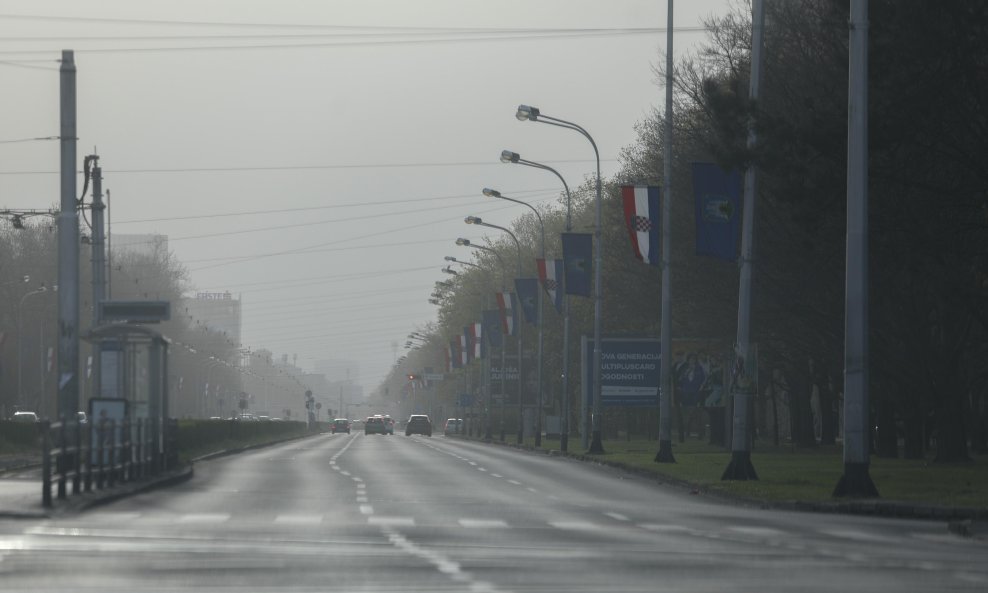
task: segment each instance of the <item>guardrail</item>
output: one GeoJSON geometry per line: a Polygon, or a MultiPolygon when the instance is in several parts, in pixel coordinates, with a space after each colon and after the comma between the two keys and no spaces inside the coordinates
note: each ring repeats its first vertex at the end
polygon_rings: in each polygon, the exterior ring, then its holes
{"type": "Polygon", "coordinates": [[[63,419],[59,422],[41,421],[42,454],[42,502],[45,507],[53,506],[52,493],[53,480],[57,486],[57,498],[62,501],[68,497],[68,484],[71,479],[73,495],[98,489],[110,488],[118,484],[153,476],[176,467],[178,463],[178,424],[176,419],[166,419],[163,424],[162,446],[156,446],[155,432],[149,419],[115,421],[109,418],[92,424],[63,419]]]}

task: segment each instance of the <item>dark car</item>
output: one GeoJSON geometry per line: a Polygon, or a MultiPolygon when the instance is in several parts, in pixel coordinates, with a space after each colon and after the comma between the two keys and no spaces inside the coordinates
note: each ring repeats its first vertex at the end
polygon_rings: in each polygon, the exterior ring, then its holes
{"type": "Polygon", "coordinates": [[[331,431],[334,435],[339,432],[345,432],[349,434],[351,429],[349,420],[340,418],[336,418],[332,423],[331,427],[331,431]]]}
{"type": "Polygon", "coordinates": [[[386,429],[389,435],[393,435],[394,433],[395,422],[389,415],[384,415],[383,417],[385,424],[386,429]]]}
{"type": "Polygon", "coordinates": [[[406,436],[410,436],[413,434],[422,434],[431,437],[432,435],[432,427],[430,419],[427,415],[411,415],[406,425],[406,436]]]}
{"type": "Polygon", "coordinates": [[[365,420],[364,427],[365,435],[374,434],[387,434],[387,427],[382,417],[370,417],[365,420]]]}

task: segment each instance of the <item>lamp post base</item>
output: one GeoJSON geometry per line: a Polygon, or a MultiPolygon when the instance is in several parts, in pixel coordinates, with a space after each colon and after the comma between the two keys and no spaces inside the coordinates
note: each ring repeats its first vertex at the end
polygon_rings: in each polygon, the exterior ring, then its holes
{"type": "Polygon", "coordinates": [[[732,480],[744,481],[747,480],[759,480],[751,461],[750,456],[750,451],[733,451],[731,459],[721,478],[723,481],[732,480]]]}
{"type": "Polygon", "coordinates": [[[870,477],[868,463],[844,463],[844,473],[839,480],[837,485],[833,493],[833,497],[876,498],[880,496],[873,482],[870,477]]]}
{"type": "Polygon", "coordinates": [[[659,449],[654,459],[655,462],[660,463],[676,463],[672,450],[672,444],[671,440],[661,440],[659,444],[659,449]]]}
{"type": "Polygon", "coordinates": [[[586,454],[602,454],[605,452],[602,443],[601,430],[594,430],[591,434],[591,441],[588,449],[586,454]]]}

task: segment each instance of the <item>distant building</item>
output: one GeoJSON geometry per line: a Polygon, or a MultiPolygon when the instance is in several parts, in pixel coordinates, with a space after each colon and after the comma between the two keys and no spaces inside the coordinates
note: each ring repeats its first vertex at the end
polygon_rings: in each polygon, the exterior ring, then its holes
{"type": "Polygon", "coordinates": [[[241,301],[228,292],[199,292],[193,297],[182,298],[182,313],[189,315],[191,326],[204,326],[213,331],[224,334],[233,344],[237,345],[241,344],[242,324],[242,316],[241,301]]]}

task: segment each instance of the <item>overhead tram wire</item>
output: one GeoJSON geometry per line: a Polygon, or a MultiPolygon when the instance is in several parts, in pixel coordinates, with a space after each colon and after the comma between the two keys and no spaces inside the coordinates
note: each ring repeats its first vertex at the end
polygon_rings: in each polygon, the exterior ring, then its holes
{"type": "MultiPolygon", "coordinates": [[[[305,254],[308,249],[314,249],[331,245],[336,245],[367,238],[385,235],[390,235],[395,233],[426,226],[431,226],[441,222],[448,222],[460,219],[459,215],[444,219],[432,220],[416,225],[407,225],[370,234],[347,238],[304,247],[276,252],[266,255],[254,257],[252,256],[233,261],[221,263],[195,268],[190,268],[190,272],[202,271],[239,263],[244,263],[270,257],[289,254],[305,254]]],[[[485,213],[497,211],[511,206],[502,206],[496,208],[479,211],[477,213],[485,213]]]]}
{"type": "MultiPolygon", "coordinates": [[[[372,206],[447,200],[468,199],[472,201],[476,199],[476,193],[423,198],[413,198],[398,200],[389,200],[369,202],[355,202],[307,207],[243,211],[223,212],[210,214],[196,215],[115,221],[113,225],[154,222],[188,220],[251,215],[285,213],[355,207],[367,207],[372,206]]],[[[559,193],[552,188],[519,190],[513,192],[513,194],[524,194],[528,195],[553,192],[559,193]]]]}
{"type": "MultiPolygon", "coordinates": [[[[387,243],[377,243],[369,245],[364,245],[319,249],[303,252],[307,254],[348,251],[363,249],[399,247],[437,243],[448,243],[448,238],[432,239],[418,241],[411,241],[387,243]]],[[[182,259],[183,264],[223,261],[227,261],[244,258],[246,256],[229,256],[208,258],[190,259],[182,259]]]]}

